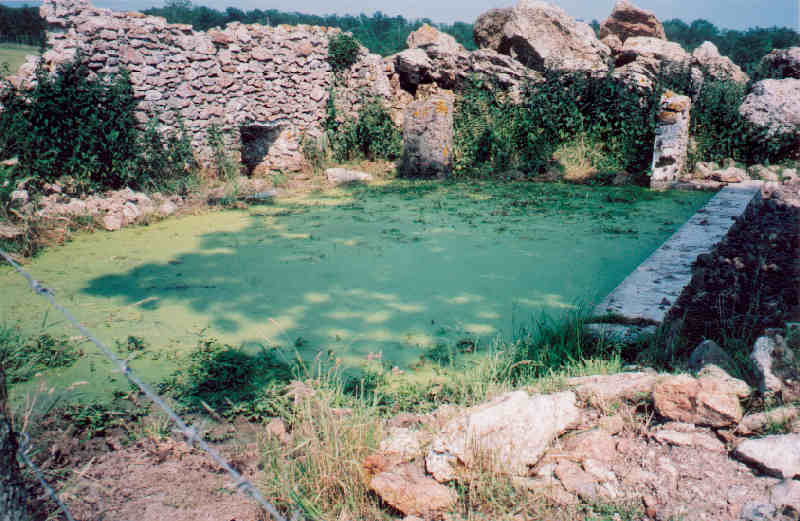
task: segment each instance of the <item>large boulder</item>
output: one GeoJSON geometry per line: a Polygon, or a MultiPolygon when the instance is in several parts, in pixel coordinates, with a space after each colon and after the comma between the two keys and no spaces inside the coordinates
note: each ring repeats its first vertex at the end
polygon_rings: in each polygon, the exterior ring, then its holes
{"type": "Polygon", "coordinates": [[[616,35],[623,42],[630,37],[641,36],[652,37],[666,40],[666,34],[663,26],[656,16],[651,12],[637,7],[625,0],[618,0],[610,16],[600,25],[599,37],[604,38],[610,35],[616,35]]]}
{"type": "Polygon", "coordinates": [[[729,58],[721,55],[716,46],[711,42],[707,41],[694,50],[692,56],[705,74],[717,80],[732,81],[742,84],[746,84],[749,80],[749,76],[737,65],[729,58]]]}
{"type": "Polygon", "coordinates": [[[611,50],[598,40],[591,28],[585,23],[576,21],[560,8],[549,3],[537,0],[521,0],[516,6],[510,9],[492,10],[478,18],[474,31],[478,45],[512,56],[527,66],[536,70],[587,71],[595,73],[603,73],[607,71],[611,50]]]}
{"type": "Polygon", "coordinates": [[[420,48],[424,49],[428,47],[435,46],[443,50],[455,53],[460,52],[465,50],[463,46],[457,42],[453,36],[442,32],[427,24],[423,24],[419,29],[409,34],[406,42],[409,49],[413,49],[420,48]]]}
{"type": "Polygon", "coordinates": [[[625,42],[621,52],[617,55],[615,60],[616,68],[614,75],[635,86],[642,88],[652,88],[655,80],[660,74],[690,72],[693,64],[693,57],[682,48],[679,44],[652,37],[630,37],[625,42]]]}
{"type": "Polygon", "coordinates": [[[789,133],[800,134],[800,79],[787,78],[789,79],[771,79],[763,80],[755,84],[738,111],[753,125],[767,129],[769,136],[789,133]]]}
{"type": "Polygon", "coordinates": [[[524,476],[528,474],[529,468],[537,463],[553,440],[567,429],[577,424],[581,414],[576,404],[576,395],[570,391],[549,395],[529,395],[523,391],[516,391],[501,396],[485,404],[470,409],[464,414],[450,421],[433,440],[426,455],[426,467],[436,480],[442,482],[458,479],[461,475],[461,469],[472,469],[480,465],[488,465],[495,471],[507,475],[524,476]]]}
{"type": "Polygon", "coordinates": [[[793,47],[785,49],[777,49],[764,56],[759,65],[759,70],[763,77],[778,78],[791,78],[800,79],[800,47],[793,47]]]}
{"type": "Polygon", "coordinates": [[[800,398],[800,385],[798,381],[800,377],[795,361],[793,350],[788,346],[784,338],[778,334],[759,337],[755,343],[750,358],[759,376],[759,390],[766,395],[772,395],[780,393],[784,402],[790,402],[800,398]]]}

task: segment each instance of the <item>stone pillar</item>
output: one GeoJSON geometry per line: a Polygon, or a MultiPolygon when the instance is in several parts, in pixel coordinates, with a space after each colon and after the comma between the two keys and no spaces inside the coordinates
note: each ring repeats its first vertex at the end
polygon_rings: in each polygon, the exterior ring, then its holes
{"type": "Polygon", "coordinates": [[[662,97],[660,104],[654,149],[650,187],[654,189],[666,189],[678,182],[680,176],[685,168],[688,154],[691,99],[686,96],[682,96],[668,90],[662,97]]]}
{"type": "Polygon", "coordinates": [[[453,126],[454,96],[450,92],[431,96],[411,103],[405,111],[403,140],[404,148],[400,171],[400,175],[406,177],[446,177],[451,172],[451,160],[453,145],[453,126]]]}

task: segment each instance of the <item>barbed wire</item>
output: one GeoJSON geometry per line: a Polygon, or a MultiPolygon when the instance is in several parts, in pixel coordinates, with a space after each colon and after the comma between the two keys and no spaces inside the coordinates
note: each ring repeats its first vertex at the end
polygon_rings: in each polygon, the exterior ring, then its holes
{"type": "Polygon", "coordinates": [[[23,461],[32,471],[46,492],[55,502],[64,514],[68,521],[76,521],[64,503],[61,501],[56,492],[49,484],[46,480],[41,470],[35,465],[26,452],[29,444],[30,439],[27,433],[22,433],[23,440],[19,447],[18,455],[23,461]]]}
{"type": "MultiPolygon", "coordinates": [[[[132,383],[156,405],[163,410],[183,435],[190,446],[199,448],[205,452],[234,479],[234,488],[259,503],[276,521],[287,521],[271,503],[267,501],[251,482],[235,469],[213,448],[200,436],[195,428],[185,423],[165,401],[132,371],[127,361],[120,358],[79,322],[71,312],[56,301],[52,291],[35,279],[11,257],[0,248],[0,255],[21,275],[25,278],[34,293],[43,297],[56,309],[109,359],[115,364],[128,379],[132,383]]],[[[297,510],[292,517],[292,521],[303,521],[297,510]]]]}

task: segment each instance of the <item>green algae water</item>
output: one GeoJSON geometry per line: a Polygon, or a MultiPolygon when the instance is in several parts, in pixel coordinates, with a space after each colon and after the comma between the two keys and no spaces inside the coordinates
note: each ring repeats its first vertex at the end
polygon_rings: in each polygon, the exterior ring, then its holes
{"type": "MultiPolygon", "coordinates": [[[[135,335],[149,347],[130,364],[150,382],[157,382],[176,369],[176,361],[205,337],[248,348],[282,345],[308,361],[321,354],[355,366],[376,355],[389,364],[406,369],[430,348],[467,339],[484,343],[498,336],[506,338],[541,312],[556,315],[575,306],[591,306],[600,300],[712,196],[704,192],[655,193],[643,189],[537,184],[452,183],[395,181],[384,185],[351,187],[239,210],[227,210],[167,220],[118,232],[80,235],[65,245],[49,249],[26,265],[33,276],[55,292],[56,298],[111,347],[135,335]]],[[[77,334],[9,268],[1,267],[0,320],[31,333],[77,334]]],[[[43,375],[49,385],[64,386],[87,380],[84,393],[101,393],[126,386],[90,344],[85,344],[86,355],[73,366],[43,375]]]]}

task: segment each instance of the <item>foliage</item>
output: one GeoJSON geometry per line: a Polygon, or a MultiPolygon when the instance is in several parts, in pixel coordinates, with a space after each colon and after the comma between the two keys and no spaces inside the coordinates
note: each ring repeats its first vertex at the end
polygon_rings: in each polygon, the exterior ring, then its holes
{"type": "Polygon", "coordinates": [[[357,62],[359,50],[359,42],[352,36],[345,33],[338,33],[329,39],[328,52],[328,56],[327,60],[334,72],[338,73],[348,69],[357,62]]]}
{"type": "Polygon", "coordinates": [[[333,158],[338,161],[344,161],[361,158],[373,160],[378,159],[394,160],[399,157],[402,152],[402,135],[400,129],[395,125],[387,111],[378,100],[368,100],[363,104],[358,113],[357,118],[338,121],[334,101],[334,95],[332,90],[328,103],[325,124],[326,136],[333,158]]]}
{"type": "Polygon", "coordinates": [[[751,124],[739,113],[739,109],[747,93],[747,87],[731,81],[713,81],[707,78],[692,108],[691,131],[697,145],[693,155],[694,161],[710,161],[721,162],[728,158],[747,164],[765,163],[780,161],[790,155],[796,141],[796,136],[788,134],[768,136],[766,129],[756,127],[751,124]]]}
{"type": "Polygon", "coordinates": [[[228,180],[233,180],[239,172],[240,165],[227,153],[225,138],[225,133],[216,123],[212,123],[209,127],[207,133],[207,141],[212,153],[212,165],[214,166],[218,178],[228,180]]]}
{"type": "Polygon", "coordinates": [[[780,49],[800,45],[800,33],[787,27],[753,28],[744,31],[719,29],[709,21],[700,19],[688,24],[678,19],[671,19],[663,23],[668,40],[681,44],[687,51],[691,52],[706,41],[710,41],[716,45],[723,56],[728,56],[748,74],[758,76],[757,67],[762,57],[774,49],[780,49]]]}
{"type": "Polygon", "coordinates": [[[5,325],[0,325],[0,365],[2,365],[11,384],[28,381],[37,373],[49,369],[56,368],[69,367],[84,354],[75,344],[64,338],[58,338],[46,333],[32,336],[26,336],[16,327],[5,325]]]}
{"type": "Polygon", "coordinates": [[[321,26],[336,27],[353,34],[355,38],[372,52],[385,56],[399,52],[406,48],[406,41],[410,33],[418,29],[424,23],[435,26],[440,30],[453,36],[470,51],[476,49],[472,34],[472,24],[457,22],[450,24],[436,24],[427,19],[409,20],[401,16],[390,17],[378,11],[371,16],[363,15],[311,15],[294,12],[285,12],[274,9],[261,10],[257,9],[246,11],[230,7],[223,11],[217,10],[204,6],[194,5],[186,0],[168,0],[164,7],[147,9],[142,11],[146,14],[165,17],[169,23],[182,23],[191,24],[195,30],[205,31],[213,27],[221,27],[232,22],[240,22],[246,24],[259,24],[272,26],[305,24],[321,26]]]}
{"type": "Polygon", "coordinates": [[[162,132],[154,118],[142,132],[138,130],[134,114],[137,104],[127,72],[123,70],[114,75],[92,78],[85,64],[78,58],[60,68],[57,74],[51,74],[40,67],[36,73],[37,86],[29,92],[9,90],[1,101],[4,109],[0,114],[0,126],[6,130],[0,138],[0,158],[19,157],[19,164],[11,174],[16,179],[27,179],[27,189],[34,189],[65,176],[71,178],[77,191],[120,188],[126,186],[136,189],[179,189],[188,181],[195,166],[188,135],[179,117],[177,132],[162,132]]]}
{"type": "Polygon", "coordinates": [[[649,167],[656,120],[657,98],[655,93],[645,97],[610,75],[599,78],[580,73],[568,74],[549,72],[544,82],[529,85],[519,104],[493,86],[474,81],[457,104],[454,126],[454,170],[463,175],[486,175],[515,168],[530,173],[540,173],[552,165],[553,156],[560,145],[580,137],[602,145],[604,160],[598,166],[601,171],[624,171],[642,173],[649,167]]]}
{"type": "Polygon", "coordinates": [[[0,42],[6,42],[30,45],[43,46],[46,40],[45,31],[46,24],[44,19],[40,16],[38,7],[22,7],[16,8],[0,5],[0,42]]]}
{"type": "Polygon", "coordinates": [[[161,384],[160,392],[169,391],[183,407],[190,411],[199,411],[208,408],[221,415],[241,414],[253,418],[264,418],[275,413],[270,401],[278,385],[287,383],[292,377],[292,364],[285,360],[277,350],[263,347],[257,354],[250,354],[239,348],[220,343],[213,339],[201,339],[195,348],[185,359],[185,368],[176,371],[171,377],[161,384]]]}

